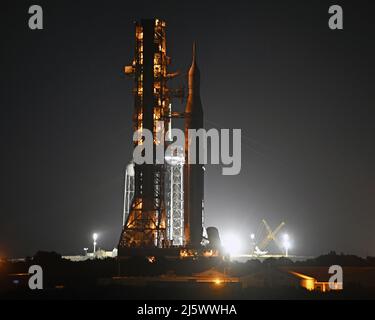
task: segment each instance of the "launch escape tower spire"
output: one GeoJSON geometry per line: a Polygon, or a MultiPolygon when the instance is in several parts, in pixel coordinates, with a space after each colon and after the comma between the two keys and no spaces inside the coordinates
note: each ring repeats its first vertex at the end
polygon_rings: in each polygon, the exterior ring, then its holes
{"type": "MultiPolygon", "coordinates": [[[[147,19],[135,23],[135,57],[131,65],[125,67],[125,73],[134,77],[135,81],[135,86],[133,90],[134,98],[133,132],[149,129],[153,134],[153,164],[132,164],[132,179],[124,179],[132,184],[125,185],[125,197],[123,221],[123,227],[118,247],[119,256],[124,256],[147,252],[151,252],[156,249],[189,246],[200,246],[202,238],[203,167],[200,165],[183,165],[189,153],[186,149],[190,145],[187,137],[185,142],[185,154],[179,147],[168,156],[173,162],[160,164],[156,163],[156,146],[163,142],[165,150],[171,141],[165,135],[171,128],[172,118],[185,118],[185,132],[189,127],[198,129],[203,127],[203,114],[199,94],[199,71],[196,64],[195,51],[195,45],[193,51],[193,62],[189,72],[188,80],[189,90],[185,112],[172,112],[170,102],[173,97],[183,97],[183,89],[171,89],[167,87],[167,81],[179,73],[168,73],[167,67],[170,63],[170,59],[166,53],[166,25],[164,21],[157,19],[147,19]],[[163,121],[162,128],[159,121],[163,121]],[[129,190],[133,191],[129,197],[129,190]]],[[[141,136],[134,144],[134,147],[144,144],[141,136]]]]}

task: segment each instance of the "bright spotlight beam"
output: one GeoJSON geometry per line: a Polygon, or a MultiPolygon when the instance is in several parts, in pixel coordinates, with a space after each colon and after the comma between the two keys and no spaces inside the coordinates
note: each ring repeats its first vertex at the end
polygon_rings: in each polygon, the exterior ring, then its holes
{"type": "Polygon", "coordinates": [[[242,247],[242,243],[240,239],[236,234],[232,233],[227,233],[229,234],[224,234],[222,238],[222,244],[225,252],[230,255],[236,255],[241,253],[242,247]]]}
{"type": "Polygon", "coordinates": [[[288,234],[284,234],[283,237],[283,246],[285,249],[285,256],[288,257],[288,253],[291,246],[290,239],[289,235],[288,234]]]}

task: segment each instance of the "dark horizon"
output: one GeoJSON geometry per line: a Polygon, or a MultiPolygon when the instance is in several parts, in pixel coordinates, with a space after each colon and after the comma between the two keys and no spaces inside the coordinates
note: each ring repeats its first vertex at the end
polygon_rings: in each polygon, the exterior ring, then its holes
{"type": "MultiPolygon", "coordinates": [[[[91,233],[100,233],[99,246],[111,250],[117,245],[121,231],[124,169],[131,156],[133,98],[131,92],[133,82],[121,73],[122,67],[130,62],[134,54],[133,21],[143,18],[159,17],[167,21],[167,50],[172,59],[171,71],[180,70],[185,73],[191,62],[191,44],[196,41],[201,80],[201,95],[206,128],[242,128],[242,170],[239,176],[221,176],[221,166],[207,166],[205,178],[205,226],[217,226],[221,234],[235,231],[248,242],[250,232],[256,232],[263,217],[275,228],[283,220],[294,242],[291,254],[318,255],[332,251],[374,256],[375,193],[375,156],[374,147],[375,99],[372,87],[375,57],[372,16],[375,10],[371,1],[346,2],[314,1],[301,2],[289,0],[272,4],[259,1],[233,1],[229,3],[193,1],[182,3],[174,1],[133,2],[63,1],[37,1],[44,9],[44,30],[32,31],[27,28],[29,1],[6,2],[2,22],[1,135],[3,148],[1,174],[0,254],[14,257],[32,255],[39,250],[55,251],[64,254],[81,254],[85,246],[91,248],[91,233]],[[328,7],[333,4],[342,5],[344,12],[344,31],[333,31],[328,28],[328,7]]],[[[181,78],[171,83],[174,88],[186,82],[181,78]]],[[[180,110],[184,104],[175,99],[173,108],[180,110]]]]}

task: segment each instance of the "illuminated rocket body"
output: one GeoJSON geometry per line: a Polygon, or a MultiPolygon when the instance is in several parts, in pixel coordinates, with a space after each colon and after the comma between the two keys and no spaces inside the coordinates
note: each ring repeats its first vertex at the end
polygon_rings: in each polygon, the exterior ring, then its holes
{"type": "Polygon", "coordinates": [[[203,220],[204,182],[204,169],[203,164],[199,164],[199,157],[204,151],[199,145],[199,139],[192,140],[188,133],[189,128],[197,130],[203,128],[203,112],[200,94],[200,72],[197,66],[195,48],[195,43],[193,46],[193,54],[192,63],[188,73],[188,94],[185,112],[185,152],[184,181],[184,225],[186,246],[199,247],[202,240],[203,228],[202,224],[203,220]],[[195,155],[192,154],[192,143],[196,144],[195,151],[195,155]],[[190,163],[193,156],[196,164],[190,163]]]}

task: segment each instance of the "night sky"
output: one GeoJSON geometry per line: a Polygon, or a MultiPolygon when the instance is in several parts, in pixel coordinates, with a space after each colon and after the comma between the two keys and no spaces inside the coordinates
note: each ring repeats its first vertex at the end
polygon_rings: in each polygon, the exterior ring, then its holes
{"type": "MultiPolygon", "coordinates": [[[[122,67],[132,60],[134,52],[134,19],[158,17],[167,20],[167,50],[172,59],[170,70],[186,71],[191,61],[191,44],[196,40],[201,78],[201,92],[206,128],[241,128],[243,136],[242,149],[242,170],[239,176],[221,176],[221,166],[207,166],[205,181],[205,226],[218,226],[222,234],[234,231],[248,242],[250,233],[256,231],[264,217],[273,228],[283,220],[293,241],[292,254],[315,255],[334,251],[375,256],[375,162],[374,139],[375,107],[375,63],[374,26],[375,6],[369,1],[137,1],[2,1],[1,26],[1,96],[1,148],[0,254],[15,257],[31,255],[38,250],[52,250],[65,254],[79,254],[84,247],[91,247],[91,233],[97,231],[100,235],[99,246],[111,250],[116,246],[120,235],[122,216],[124,167],[131,158],[132,146],[131,116],[133,111],[132,80],[121,74],[122,67]],[[344,11],[344,31],[333,31],[328,28],[328,7],[333,4],[341,4],[344,11]],[[31,31],[28,27],[28,7],[33,4],[42,5],[44,12],[44,31],[31,31]]],[[[183,76],[169,84],[175,88],[185,83],[183,76]]],[[[182,103],[176,99],[172,107],[180,111],[182,103]]]]}

